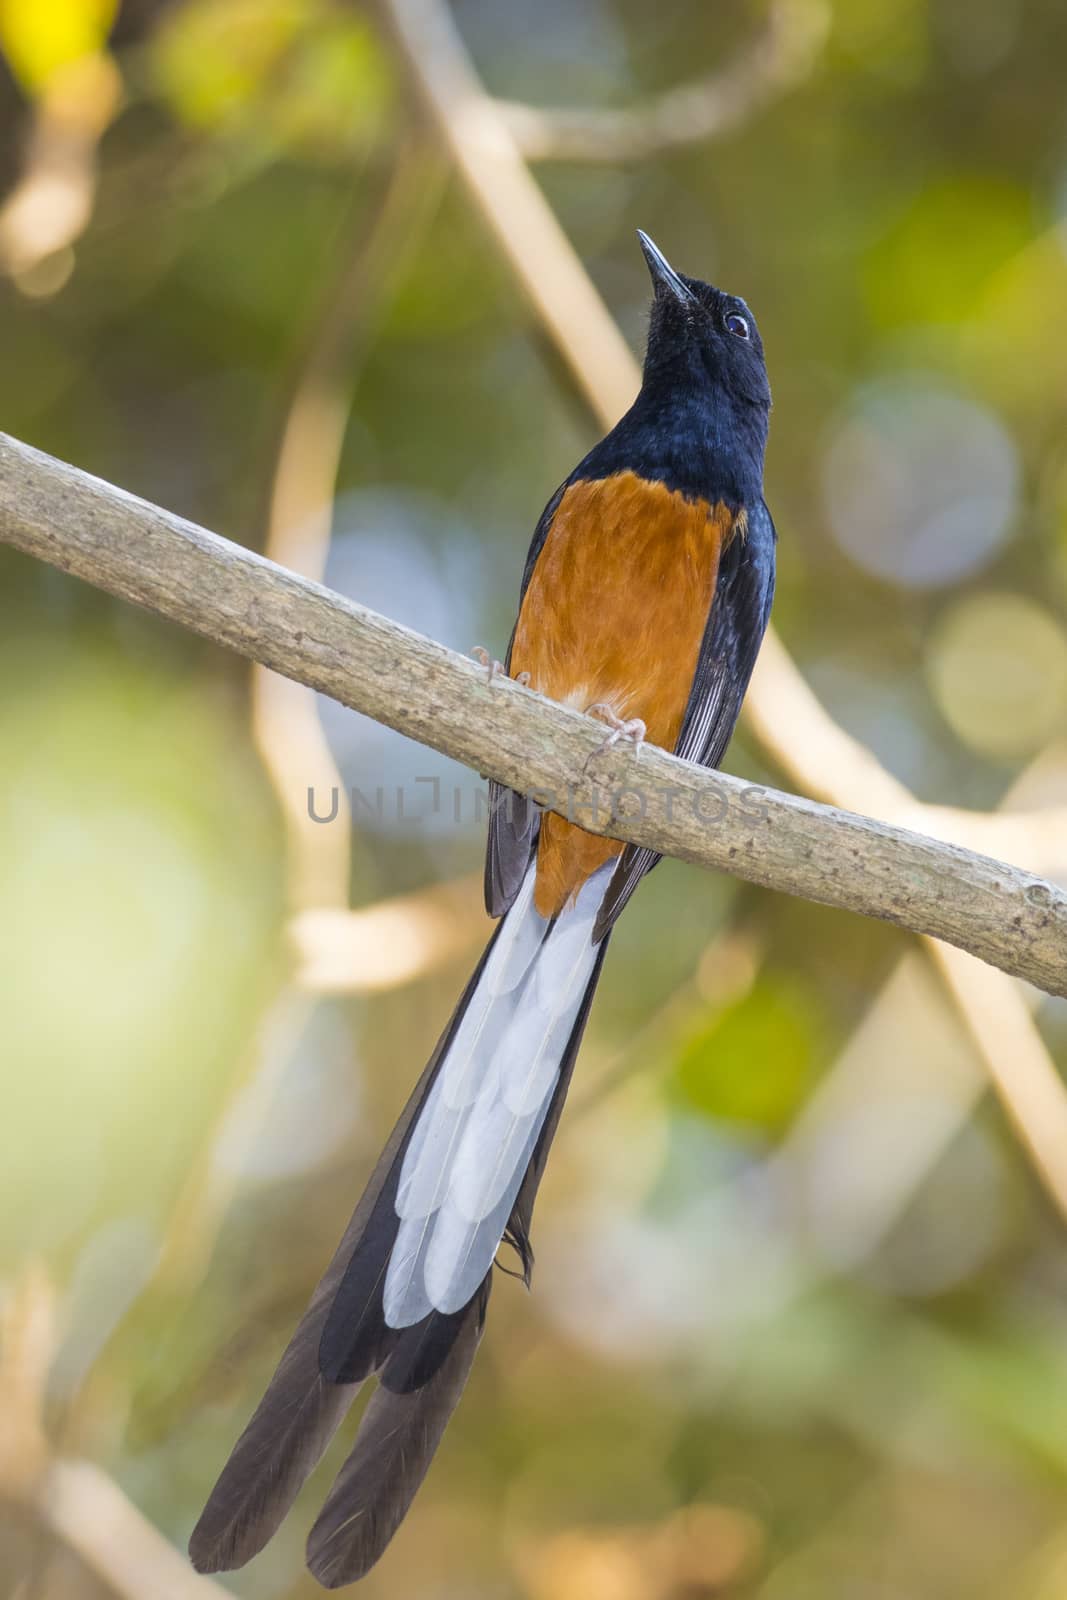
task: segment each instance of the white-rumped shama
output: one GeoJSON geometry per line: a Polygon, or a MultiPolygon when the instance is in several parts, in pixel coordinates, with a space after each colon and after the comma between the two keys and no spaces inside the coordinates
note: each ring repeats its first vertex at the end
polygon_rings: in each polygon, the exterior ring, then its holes
{"type": "MultiPolygon", "coordinates": [[[[506,1239],[530,1281],[532,1206],[562,1107],[613,922],[657,857],[654,852],[590,834],[572,821],[496,790],[491,807],[486,869],[486,906],[500,922],[393,1134],[264,1396],[223,1471],[190,1541],[192,1561],[203,1572],[237,1568],[264,1547],[315,1467],[365,1377],[378,1377],[356,1440],[309,1535],[308,1566],[327,1588],[355,1581],[376,1562],[406,1513],[463,1388],[482,1334],[496,1253],[506,1239]]],[[[700,764],[719,765],[733,731],[768,620],[774,587],[775,533],[761,484],[771,398],[760,336],[745,302],[673,270],[655,244],[640,234],[655,291],[641,389],[633,406],[555,493],[542,514],[528,555],[507,666],[546,696],[602,715],[617,736],[643,737],[700,764]]]]}

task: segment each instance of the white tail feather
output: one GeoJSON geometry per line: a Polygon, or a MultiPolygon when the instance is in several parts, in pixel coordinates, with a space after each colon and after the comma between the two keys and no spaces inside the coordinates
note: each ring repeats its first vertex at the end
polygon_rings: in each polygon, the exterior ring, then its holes
{"type": "Polygon", "coordinates": [[[417,1323],[432,1309],[451,1313],[466,1304],[491,1266],[557,1086],[562,1059],[596,963],[591,931],[614,864],[609,862],[586,882],[574,903],[551,925],[533,907],[535,866],[532,862],[413,1129],[400,1174],[396,1203],[400,1226],[389,1262],[383,1294],[385,1321],[395,1329],[417,1323]]]}

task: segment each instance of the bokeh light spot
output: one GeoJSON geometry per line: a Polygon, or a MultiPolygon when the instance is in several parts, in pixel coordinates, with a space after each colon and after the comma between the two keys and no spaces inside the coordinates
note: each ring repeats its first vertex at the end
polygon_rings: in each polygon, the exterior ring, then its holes
{"type": "Polygon", "coordinates": [[[929,645],[926,668],[932,695],[946,721],[961,740],[978,753],[996,758],[1020,756],[1033,751],[1062,729],[1067,708],[1067,639],[1059,622],[1041,606],[1024,597],[1003,593],[966,597],[950,607],[940,621],[929,645]]]}
{"type": "Polygon", "coordinates": [[[1017,509],[1019,471],[1015,446],[998,419],[973,401],[941,387],[937,379],[920,377],[883,381],[862,388],[832,435],[824,460],[824,493],[831,527],[838,544],[857,564],[875,576],[907,587],[939,587],[985,568],[1007,538],[1017,509]]]}

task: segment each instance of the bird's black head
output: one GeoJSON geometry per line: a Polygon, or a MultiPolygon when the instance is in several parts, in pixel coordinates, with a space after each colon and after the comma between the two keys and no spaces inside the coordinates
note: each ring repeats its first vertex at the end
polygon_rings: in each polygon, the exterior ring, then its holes
{"type": "Polygon", "coordinates": [[[737,407],[763,412],[764,421],[772,403],[761,338],[754,317],[745,302],[708,284],[677,272],[650,238],[639,230],[638,235],[652,279],[654,291],[644,371],[646,385],[666,383],[703,388],[737,407]]]}
{"type": "Polygon", "coordinates": [[[695,498],[742,507],[756,503],[761,495],[771,399],[759,330],[745,302],[702,282],[677,273],[645,233],[638,233],[653,281],[654,295],[641,389],[630,409],[576,469],[573,479],[601,477],[628,470],[695,498]]]}

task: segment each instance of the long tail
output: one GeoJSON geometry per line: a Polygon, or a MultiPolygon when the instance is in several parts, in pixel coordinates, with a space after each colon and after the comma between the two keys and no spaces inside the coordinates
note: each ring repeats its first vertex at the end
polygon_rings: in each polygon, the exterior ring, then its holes
{"type": "Polygon", "coordinates": [[[268,1542],[322,1455],[366,1376],[376,1373],[380,1384],[366,1410],[354,1445],[308,1538],[308,1564],[327,1588],[355,1581],[377,1561],[409,1507],[465,1385],[484,1325],[494,1258],[504,1237],[517,1248],[528,1281],[532,1263],[529,1233],[534,1198],[563,1103],[607,943],[592,944],[593,923],[611,875],[611,863],[589,879],[573,905],[550,922],[533,905],[534,867],[532,863],[515,902],[491,941],[385,1149],[344,1237],[253,1416],[225,1467],[190,1540],[190,1557],[201,1572],[241,1567],[268,1542]]]}

